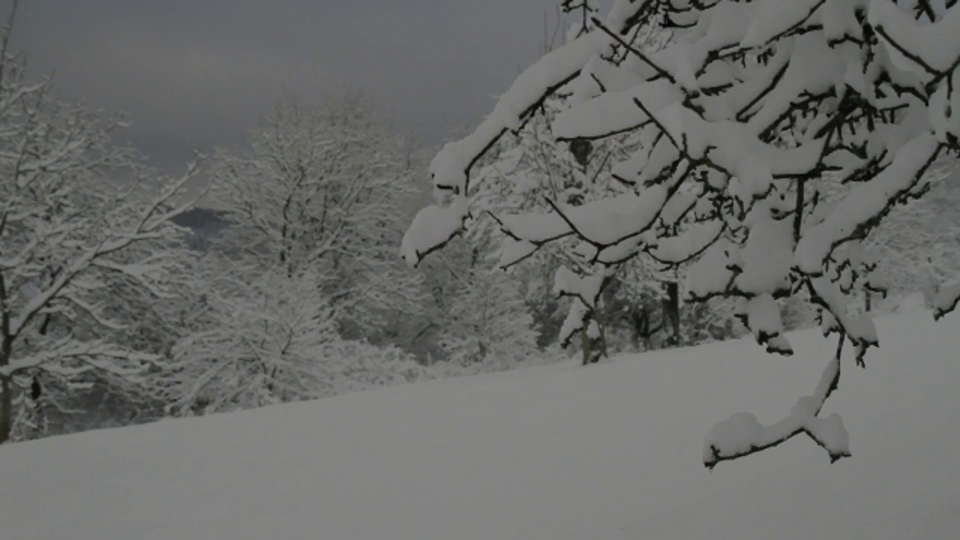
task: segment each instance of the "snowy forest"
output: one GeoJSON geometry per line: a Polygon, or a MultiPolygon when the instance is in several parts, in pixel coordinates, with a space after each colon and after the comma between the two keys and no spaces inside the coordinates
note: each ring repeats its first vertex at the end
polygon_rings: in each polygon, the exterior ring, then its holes
{"type": "Polygon", "coordinates": [[[128,118],[60,97],[55,77],[35,76],[11,35],[17,21],[10,13],[0,51],[0,443],[322,398],[385,386],[575,361],[585,369],[618,356],[749,337],[772,355],[794,354],[787,332],[816,326],[837,341],[835,357],[823,359],[823,377],[782,421],[764,427],[752,414],[721,410],[703,448],[707,468],[778,445],[797,435],[808,436],[835,461],[850,455],[848,433],[839,415],[819,416],[824,404],[839,386],[841,366],[870,366],[871,349],[884,343],[871,316],[894,312],[915,296],[939,319],[960,301],[960,172],[955,168],[960,146],[960,8],[955,0],[715,0],[618,0],[607,8],[592,0],[561,0],[564,32],[499,96],[483,120],[459,130],[437,149],[398,128],[375,98],[359,89],[318,101],[287,93],[238,146],[203,149],[174,176],[154,170],[138,149],[117,142],[128,118]]]}

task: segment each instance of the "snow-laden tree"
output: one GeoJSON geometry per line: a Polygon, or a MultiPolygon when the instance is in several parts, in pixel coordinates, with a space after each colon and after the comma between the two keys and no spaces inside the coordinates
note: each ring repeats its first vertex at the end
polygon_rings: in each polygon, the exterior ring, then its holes
{"type": "MultiPolygon", "coordinates": [[[[623,152],[623,141],[611,138],[594,147],[587,141],[573,145],[577,150],[577,158],[567,142],[555,140],[550,130],[550,123],[566,106],[562,97],[545,100],[539,113],[514,137],[504,137],[483,166],[477,167],[478,188],[472,202],[472,210],[478,219],[470,226],[472,238],[480,238],[499,227],[499,215],[535,211],[549,211],[552,199],[569,204],[579,204],[599,198],[616,190],[616,186],[601,184],[598,179],[608,180],[609,175],[602,175],[614,155],[623,152]],[[545,198],[543,193],[549,193],[551,198],[545,198]]],[[[498,266],[503,269],[511,269],[516,277],[526,284],[526,301],[536,309],[538,327],[559,332],[563,319],[554,290],[553,276],[559,268],[565,267],[581,275],[589,275],[596,271],[596,267],[582,256],[579,244],[574,238],[548,244],[530,254],[514,259],[509,248],[502,250],[498,266]]],[[[564,327],[567,333],[561,341],[564,347],[571,343],[580,344],[581,340],[572,339],[581,327],[564,327]]],[[[592,309],[583,312],[592,319],[599,319],[592,309]]],[[[567,302],[580,302],[575,296],[567,302]]]]}
{"type": "Polygon", "coordinates": [[[78,379],[63,380],[53,374],[38,370],[33,373],[31,385],[40,385],[40,398],[34,403],[25,401],[20,422],[14,421],[14,430],[22,433],[14,437],[22,440],[24,430],[30,431],[31,437],[81,431],[88,429],[127,425],[160,419],[163,415],[163,379],[158,376],[170,360],[173,345],[191,329],[191,320],[198,315],[195,303],[201,294],[192,286],[199,285],[192,278],[196,269],[195,256],[183,247],[184,236],[177,234],[166,238],[144,239],[117,254],[116,260],[127,265],[147,260],[164,261],[169,266],[157,278],[162,285],[161,295],[144,287],[124,273],[90,269],[102,283],[94,293],[102,314],[119,323],[110,329],[85,316],[69,318],[59,313],[47,313],[41,326],[44,335],[57,335],[67,326],[74,336],[95,336],[99,339],[121,344],[130,350],[154,355],[155,359],[144,372],[133,378],[118,376],[110,371],[98,370],[87,372],[81,380],[85,384],[77,386],[78,379]],[[32,426],[31,416],[37,417],[45,426],[41,431],[32,426]]]}
{"type": "Polygon", "coordinates": [[[131,323],[123,312],[123,301],[115,294],[119,287],[158,299],[170,296],[169,277],[178,271],[179,262],[165,253],[143,248],[177,240],[180,230],[170,221],[192,204],[182,197],[184,185],[195,175],[195,164],[179,179],[160,179],[142,170],[133,151],[111,144],[111,132],[121,125],[120,119],[103,115],[55,98],[50,80],[30,81],[25,76],[25,58],[8,50],[9,24],[0,51],[0,444],[10,438],[16,418],[26,420],[25,409],[36,411],[35,397],[56,408],[58,400],[108,379],[123,388],[145,381],[144,376],[158,357],[157,352],[130,340],[131,323]]]}
{"type": "Polygon", "coordinates": [[[894,209],[868,241],[867,248],[876,259],[884,261],[882,271],[891,290],[902,295],[919,291],[924,291],[929,303],[927,307],[932,308],[938,290],[944,282],[960,277],[960,212],[957,205],[960,201],[960,187],[955,178],[958,171],[956,160],[948,158],[934,165],[928,173],[931,188],[929,194],[920,199],[894,209]]]}
{"type": "MultiPolygon", "coordinates": [[[[737,298],[740,317],[756,339],[772,353],[793,353],[784,333],[780,301],[797,296],[817,307],[824,333],[839,335],[838,346],[813,394],[799,400],[789,416],[768,427],[746,412],[719,424],[706,437],[703,458],[706,467],[770,448],[800,434],[808,435],[835,460],[850,455],[848,436],[839,415],[819,416],[825,401],[838,387],[844,343],[851,344],[857,365],[864,365],[867,350],[880,342],[870,317],[851,315],[846,308],[857,291],[870,286],[875,261],[864,255],[863,243],[894,207],[924,194],[930,183],[926,171],[943,155],[959,152],[960,8],[955,1],[821,0],[692,1],[688,0],[617,0],[604,17],[589,15],[592,27],[525,70],[473,133],[444,147],[430,165],[439,205],[424,208],[412,222],[403,243],[404,256],[413,265],[458,234],[470,210],[470,197],[477,189],[471,169],[503,134],[521,129],[546,98],[565,84],[578,84],[577,104],[553,120],[553,134],[563,140],[600,139],[633,130],[642,144],[630,158],[614,165],[612,175],[635,189],[619,196],[575,206],[555,201],[553,212],[500,216],[510,249],[519,258],[547,242],[574,237],[591,246],[591,258],[613,273],[621,262],[640,256],[675,265],[695,260],[684,272],[689,299],[737,298]],[[631,42],[646,23],[670,30],[671,42],[656,53],[645,53],[631,42]],[[821,194],[832,189],[843,194],[830,203],[821,194]]],[[[939,319],[960,301],[960,286],[940,288],[933,313],[939,319]]],[[[589,279],[579,286],[580,295],[592,295],[602,288],[589,279]]]]}
{"type": "Polygon", "coordinates": [[[439,329],[438,344],[446,362],[464,368],[468,371],[498,371],[530,363],[539,353],[533,318],[520,290],[520,284],[516,277],[494,268],[482,255],[491,253],[481,238],[476,245],[460,247],[465,251],[464,264],[448,269],[452,282],[445,299],[447,304],[439,329]]]}
{"type": "Polygon", "coordinates": [[[309,273],[294,275],[272,269],[262,272],[249,268],[249,279],[237,280],[239,272],[223,273],[212,271],[206,276],[207,290],[203,307],[209,311],[210,324],[189,335],[175,346],[176,365],[172,374],[170,402],[174,412],[212,412],[255,407],[319,396],[334,378],[326,371],[340,359],[327,359],[339,339],[333,311],[317,289],[315,276],[309,273]]]}
{"type": "Polygon", "coordinates": [[[422,278],[406,270],[395,257],[400,222],[405,218],[405,202],[415,196],[410,180],[415,163],[406,142],[391,131],[365,96],[353,94],[314,107],[291,97],[282,99],[251,139],[251,149],[221,152],[214,161],[211,197],[229,223],[199,265],[197,280],[202,291],[189,333],[174,346],[173,362],[164,372],[169,409],[176,414],[215,412],[323,397],[354,389],[424,377],[419,366],[395,345],[404,345],[422,319],[422,278]]]}
{"type": "MultiPolygon", "coordinates": [[[[552,133],[552,120],[570,107],[573,85],[567,85],[545,100],[538,111],[515,136],[501,138],[476,172],[476,190],[471,205],[473,213],[479,215],[475,228],[492,230],[499,226],[499,215],[551,211],[554,203],[575,206],[622,193],[629,189],[610,175],[611,165],[627,158],[637,143],[630,133],[597,140],[559,141],[552,133]]],[[[615,292],[595,301],[570,294],[567,302],[582,303],[584,319],[578,324],[563,325],[563,314],[558,317],[556,296],[553,276],[562,265],[582,277],[604,272],[603,267],[585,255],[583,243],[571,237],[538,245],[533,253],[512,250],[513,244],[506,245],[498,265],[502,268],[514,268],[526,284],[527,301],[534,306],[540,328],[553,335],[564,329],[559,341],[564,347],[570,344],[581,345],[585,323],[597,325],[606,331],[628,331],[634,334],[628,341],[635,342],[642,336],[648,346],[652,335],[673,325],[661,323],[670,311],[661,309],[662,286],[671,276],[660,271],[651,259],[634,259],[620,266],[606,289],[615,292]]]]}
{"type": "Polygon", "coordinates": [[[251,149],[219,153],[213,165],[215,176],[212,198],[231,223],[224,239],[238,256],[252,257],[269,266],[279,267],[292,276],[308,271],[314,274],[327,302],[339,311],[341,330],[354,337],[371,337],[418,311],[421,289],[417,276],[397,264],[395,253],[402,226],[416,194],[411,180],[414,170],[409,144],[390,129],[367,97],[360,94],[350,94],[317,106],[305,104],[293,97],[282,98],[251,139],[251,149]]]}
{"type": "MultiPolygon", "coordinates": [[[[228,411],[329,396],[352,390],[415,380],[424,376],[424,372],[409,355],[393,347],[378,347],[359,341],[348,341],[341,338],[338,327],[338,313],[318,287],[318,276],[308,271],[291,275],[282,267],[262,269],[254,265],[227,270],[225,265],[236,261],[222,261],[205,265],[203,280],[206,285],[199,328],[177,343],[173,351],[174,362],[164,374],[168,409],[175,414],[197,414],[228,411]]],[[[220,259],[221,255],[212,253],[211,258],[220,259]]]]}

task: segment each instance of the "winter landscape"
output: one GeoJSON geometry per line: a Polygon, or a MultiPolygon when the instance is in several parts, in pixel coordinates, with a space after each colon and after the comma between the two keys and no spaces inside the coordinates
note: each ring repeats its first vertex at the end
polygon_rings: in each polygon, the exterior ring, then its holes
{"type": "Polygon", "coordinates": [[[960,539],[960,248],[960,3],[954,0],[539,0],[521,8],[498,0],[484,6],[356,5],[245,7],[177,15],[184,7],[96,1],[82,8],[41,0],[5,1],[0,46],[0,538],[7,539],[733,539],[960,539]],[[310,54],[313,76],[298,68],[307,37],[337,44],[310,54]]]}

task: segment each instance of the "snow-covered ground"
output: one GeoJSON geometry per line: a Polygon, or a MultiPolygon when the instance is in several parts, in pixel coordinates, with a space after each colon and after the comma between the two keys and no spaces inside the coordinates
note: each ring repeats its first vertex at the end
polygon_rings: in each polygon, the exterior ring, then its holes
{"type": "Polygon", "coordinates": [[[811,331],[790,336],[798,355],[792,358],[770,357],[748,340],[630,357],[587,368],[567,364],[486,376],[423,383],[247,412],[97,432],[0,447],[0,537],[5,540],[252,539],[409,540],[838,539],[960,539],[960,316],[934,324],[927,312],[880,319],[881,349],[868,356],[868,370],[856,369],[847,355],[839,392],[829,400],[824,413],[841,412],[850,432],[853,457],[829,466],[827,454],[806,437],[796,437],[782,447],[707,471],[700,465],[703,437],[715,423],[743,410],[755,413],[762,423],[779,420],[799,397],[811,392],[834,347],[811,331]]]}

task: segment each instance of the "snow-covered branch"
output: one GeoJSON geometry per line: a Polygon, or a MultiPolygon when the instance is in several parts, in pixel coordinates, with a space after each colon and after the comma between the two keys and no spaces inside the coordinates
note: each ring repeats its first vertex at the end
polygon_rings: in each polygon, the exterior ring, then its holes
{"type": "Polygon", "coordinates": [[[813,394],[799,399],[786,418],[769,426],[762,426],[753,414],[741,413],[717,424],[708,434],[704,445],[703,462],[708,469],[715,467],[719,462],[733,460],[775,447],[800,434],[806,434],[828,453],[832,462],[851,455],[849,448],[849,436],[839,415],[833,414],[825,418],[818,416],[825,402],[838,387],[841,368],[841,352],[845,338],[841,333],[836,355],[827,365],[813,394]]]}
{"type": "MultiPolygon", "coordinates": [[[[885,261],[863,257],[860,248],[897,207],[926,196],[938,163],[960,156],[960,3],[877,0],[713,1],[664,0],[653,2],[618,1],[605,18],[595,17],[585,4],[575,4],[589,23],[574,23],[578,37],[527,69],[473,134],[444,148],[433,161],[434,185],[455,194],[455,203],[428,208],[425,215],[445,215],[433,228],[419,218],[406,236],[404,253],[412,264],[444,245],[462,229],[470,208],[490,201],[469,175],[502,133],[524,127],[530,107],[564,81],[571,97],[544,133],[576,155],[577,163],[566,160],[578,194],[565,200],[556,178],[530,189],[523,174],[509,175],[520,185],[500,192],[527,199],[501,198],[501,207],[485,207],[508,238],[500,257],[504,267],[535,259],[548,244],[582,243],[586,262],[615,267],[642,260],[664,263],[683,271],[689,298],[698,302],[720,297],[737,298],[741,320],[769,351],[788,355],[793,351],[783,334],[782,304],[794,298],[820,309],[825,326],[852,342],[858,364],[879,340],[869,316],[849,316],[847,306],[863,292],[884,289],[878,278],[885,261]],[[670,38],[658,49],[635,44],[622,24],[643,10],[646,24],[670,38]],[[600,176],[588,175],[591,146],[613,140],[631,141],[600,176]],[[583,185],[616,181],[617,190],[583,185]],[[549,209],[528,202],[547,199],[549,209]]],[[[832,388],[800,403],[788,420],[764,429],[751,417],[738,417],[723,426],[751,434],[746,449],[725,442],[718,427],[713,464],[777,444],[799,432],[807,432],[836,457],[845,453],[845,437],[833,438],[840,421],[815,417],[832,388]]],[[[955,308],[960,294],[955,286],[944,286],[932,302],[937,319],[955,308]]],[[[575,329],[591,304],[586,296],[573,304],[564,329],[575,329]]],[[[515,163],[541,160],[541,145],[509,159],[515,163]]],[[[828,382],[839,376],[839,359],[824,374],[828,382]]]]}

